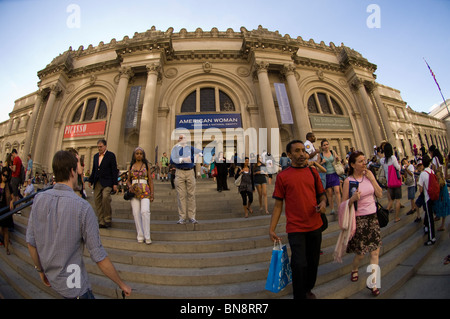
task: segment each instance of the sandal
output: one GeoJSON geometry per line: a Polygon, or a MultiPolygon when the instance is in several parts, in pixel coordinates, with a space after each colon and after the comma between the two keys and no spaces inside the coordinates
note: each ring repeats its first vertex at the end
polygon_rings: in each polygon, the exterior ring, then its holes
{"type": "Polygon", "coordinates": [[[367,286],[365,287],[370,290],[372,294],[372,295],[376,297],[376,296],[380,295],[380,290],[375,286],[372,288],[371,288],[367,286]]]}
{"type": "Polygon", "coordinates": [[[445,257],[444,260],[444,265],[446,265],[450,263],[450,255],[449,255],[445,257]]]}
{"type": "Polygon", "coordinates": [[[354,271],[351,271],[351,281],[354,282],[358,281],[359,277],[358,270],[354,271]]]}

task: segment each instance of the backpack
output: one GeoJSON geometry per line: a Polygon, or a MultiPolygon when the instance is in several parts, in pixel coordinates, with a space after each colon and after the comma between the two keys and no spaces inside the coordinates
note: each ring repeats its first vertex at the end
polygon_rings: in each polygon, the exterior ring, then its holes
{"type": "Polygon", "coordinates": [[[440,191],[440,186],[436,176],[434,173],[431,173],[427,172],[429,176],[429,179],[427,192],[429,196],[430,200],[432,200],[434,201],[439,199],[440,191]]]}

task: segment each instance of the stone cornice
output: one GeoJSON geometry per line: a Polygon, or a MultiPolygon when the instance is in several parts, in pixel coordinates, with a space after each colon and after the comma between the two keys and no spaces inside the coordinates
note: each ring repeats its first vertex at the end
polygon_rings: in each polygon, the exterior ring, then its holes
{"type": "Polygon", "coordinates": [[[71,78],[81,76],[85,76],[92,73],[96,73],[102,71],[117,69],[119,66],[120,68],[120,63],[119,59],[115,59],[117,60],[106,61],[97,63],[71,70],[72,71],[68,73],[69,78],[71,78]]]}
{"type": "Polygon", "coordinates": [[[321,60],[308,58],[305,57],[295,56],[294,59],[295,64],[300,66],[305,67],[316,69],[318,68],[319,69],[336,72],[344,72],[344,68],[339,64],[329,62],[321,60]]]}
{"type": "Polygon", "coordinates": [[[70,51],[63,52],[65,53],[59,55],[58,57],[54,58],[52,62],[46,66],[46,68],[42,70],[37,73],[38,77],[41,79],[50,75],[60,73],[66,73],[66,74],[70,73],[73,68],[73,60],[72,55],[70,51]]]}
{"type": "Polygon", "coordinates": [[[208,59],[243,60],[250,61],[254,52],[270,52],[290,56],[295,64],[303,66],[337,72],[341,72],[349,67],[362,68],[372,72],[376,71],[376,65],[369,62],[357,52],[342,45],[338,48],[331,42],[328,46],[323,42],[317,43],[312,39],[305,41],[300,37],[291,38],[289,34],[282,35],[277,31],[270,31],[262,26],[250,31],[242,26],[238,32],[230,28],[225,31],[219,31],[216,27],[207,32],[198,27],[194,32],[189,32],[183,28],[177,34],[171,27],[164,32],[157,30],[154,26],[150,29],[140,33],[136,32],[133,37],[125,36],[120,42],[113,38],[107,45],[102,41],[95,47],[91,44],[85,49],[82,45],[76,51],[71,48],[52,61],[46,68],[38,72],[39,79],[41,79],[58,72],[66,73],[70,77],[84,75],[102,70],[119,67],[122,60],[128,56],[140,53],[157,52],[161,53],[162,63],[169,61],[203,60],[208,59]],[[215,39],[223,39],[242,40],[241,50],[205,50],[173,51],[172,40],[184,40],[215,39]],[[117,55],[117,60],[101,62],[77,69],[73,69],[73,60],[111,50],[115,51],[117,55]],[[322,51],[336,55],[339,61],[339,65],[334,63],[302,57],[297,55],[300,48],[305,48],[322,51]]]}
{"type": "Polygon", "coordinates": [[[240,51],[226,50],[194,50],[196,51],[190,50],[173,52],[172,61],[178,61],[197,60],[202,61],[208,59],[214,60],[219,59],[234,60],[238,59],[242,59],[242,55],[240,51]]]}
{"type": "Polygon", "coordinates": [[[376,71],[377,67],[375,64],[371,63],[361,55],[361,54],[354,50],[344,46],[343,46],[336,50],[339,52],[338,57],[342,68],[345,70],[349,68],[360,68],[368,71],[372,73],[376,71]]]}

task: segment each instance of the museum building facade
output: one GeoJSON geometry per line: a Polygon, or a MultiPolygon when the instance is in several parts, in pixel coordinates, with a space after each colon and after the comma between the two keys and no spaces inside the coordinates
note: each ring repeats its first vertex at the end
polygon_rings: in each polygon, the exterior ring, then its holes
{"type": "MultiPolygon", "coordinates": [[[[401,155],[412,155],[413,146],[437,144],[441,149],[447,148],[447,130],[443,121],[426,114],[415,112],[402,99],[399,91],[376,82],[376,66],[356,51],[346,46],[313,42],[280,34],[260,27],[250,31],[243,27],[237,32],[231,29],[204,31],[199,28],[191,33],[182,28],[177,34],[171,27],[164,32],[152,28],[142,33],[136,32],[132,38],[126,36],[120,41],[113,39],[108,43],[68,50],[58,56],[39,73],[38,91],[16,100],[10,119],[0,124],[0,156],[2,160],[15,147],[23,160],[30,152],[34,161],[35,171],[50,171],[53,154],[60,149],[75,148],[83,158],[87,169],[91,168],[98,138],[106,138],[108,149],[116,154],[120,169],[126,169],[135,146],[142,146],[152,164],[164,152],[168,153],[176,142],[175,129],[183,129],[194,136],[195,124],[202,123],[200,130],[201,141],[194,140],[193,145],[200,148],[213,144],[225,150],[226,144],[237,145],[236,136],[220,141],[208,129],[217,128],[225,138],[227,129],[247,132],[267,127],[267,151],[281,155],[290,139],[305,139],[307,132],[314,132],[319,146],[321,139],[328,139],[332,148],[341,156],[346,154],[351,147],[373,155],[373,146],[387,140],[397,147],[401,155]]],[[[244,151],[247,155],[251,149],[248,137],[244,151]]],[[[258,139],[266,138],[259,134],[258,139]]]]}

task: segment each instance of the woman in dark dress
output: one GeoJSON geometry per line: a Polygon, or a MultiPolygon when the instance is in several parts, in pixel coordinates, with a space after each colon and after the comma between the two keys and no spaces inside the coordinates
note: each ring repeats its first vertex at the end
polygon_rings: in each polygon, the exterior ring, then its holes
{"type": "Polygon", "coordinates": [[[253,193],[255,189],[253,178],[252,169],[249,162],[249,158],[245,156],[245,161],[241,168],[239,166],[235,175],[235,179],[239,178],[239,176],[242,176],[240,185],[238,187],[239,192],[241,195],[243,202],[243,206],[244,210],[245,218],[248,218],[248,213],[252,214],[253,210],[251,209],[251,205],[253,201],[253,193]]]}
{"type": "MultiPolygon", "coordinates": [[[[0,214],[3,215],[7,213],[14,208],[13,203],[13,194],[12,189],[10,185],[10,171],[7,167],[3,167],[1,172],[0,193],[0,210],[7,207],[11,209],[4,212],[0,214]]],[[[9,248],[9,228],[13,227],[13,220],[12,215],[4,219],[0,220],[0,228],[2,232],[7,255],[11,254],[10,253],[9,248]]]]}
{"type": "Polygon", "coordinates": [[[227,184],[228,168],[229,164],[227,163],[225,158],[223,154],[223,152],[220,152],[215,162],[215,164],[217,168],[217,174],[216,178],[217,184],[217,191],[221,192],[224,191],[228,191],[229,189],[227,184]]]}

